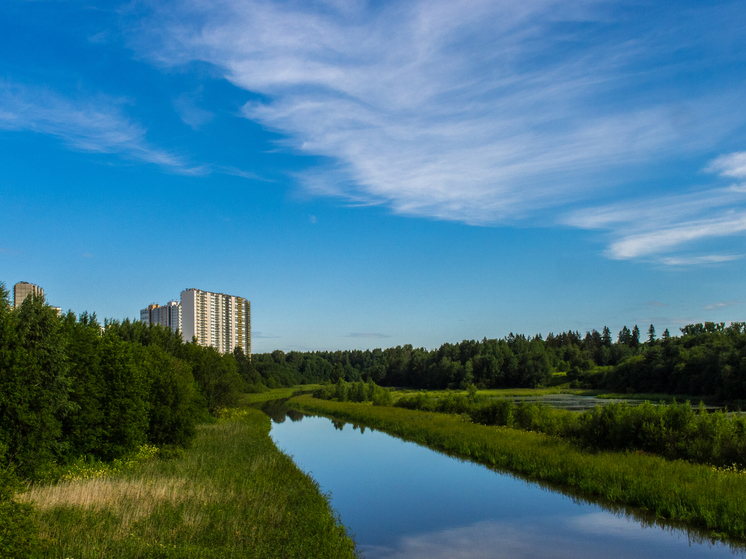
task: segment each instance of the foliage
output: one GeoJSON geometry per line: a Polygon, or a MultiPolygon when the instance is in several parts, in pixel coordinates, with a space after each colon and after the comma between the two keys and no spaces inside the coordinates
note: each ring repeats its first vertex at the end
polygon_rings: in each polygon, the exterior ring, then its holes
{"type": "Polygon", "coordinates": [[[5,460],[0,466],[12,464],[19,476],[33,475],[39,465],[54,459],[61,449],[62,417],[72,410],[69,397],[70,383],[65,355],[66,343],[59,320],[54,310],[44,305],[42,299],[34,296],[28,297],[18,309],[11,312],[7,292],[0,283],[0,444],[6,448],[5,460]]]}
{"type": "Polygon", "coordinates": [[[429,389],[463,389],[472,384],[481,389],[532,388],[553,384],[554,374],[560,382],[569,382],[571,388],[602,389],[621,393],[634,392],[675,394],[702,397],[733,402],[746,399],[746,324],[703,323],[683,327],[681,337],[673,337],[666,329],[659,340],[652,324],[647,328],[647,336],[643,342],[640,328],[623,326],[614,343],[609,327],[588,332],[583,336],[575,330],[545,337],[512,334],[502,339],[465,340],[456,344],[447,343],[434,350],[405,345],[386,349],[314,352],[281,352],[256,355],[251,359],[265,386],[290,386],[295,383],[323,383],[352,382],[373,380],[377,385],[429,389]]]}
{"type": "MultiPolygon", "coordinates": [[[[38,527],[33,514],[33,508],[30,504],[18,502],[14,495],[20,486],[12,471],[6,468],[0,467],[0,557],[11,559],[26,559],[38,556],[38,527]]],[[[6,450],[0,445],[0,460],[3,456],[6,450]]]]}
{"type": "Polygon", "coordinates": [[[355,402],[370,402],[374,405],[382,406],[391,405],[393,402],[393,397],[390,391],[377,385],[370,379],[367,384],[360,380],[355,383],[346,383],[340,377],[336,384],[328,384],[320,388],[313,393],[316,398],[329,400],[333,399],[340,402],[348,401],[355,402]]]}
{"type": "Polygon", "coordinates": [[[734,465],[741,468],[746,467],[746,417],[720,410],[708,412],[702,404],[696,412],[688,402],[654,405],[648,402],[635,406],[625,403],[613,403],[581,412],[556,409],[541,403],[516,402],[508,398],[487,399],[483,396],[448,393],[442,397],[431,397],[424,393],[399,398],[395,406],[408,409],[461,415],[465,414],[476,423],[533,431],[574,441],[587,448],[603,450],[634,450],[658,454],[669,459],[681,459],[718,466],[734,465]]]}

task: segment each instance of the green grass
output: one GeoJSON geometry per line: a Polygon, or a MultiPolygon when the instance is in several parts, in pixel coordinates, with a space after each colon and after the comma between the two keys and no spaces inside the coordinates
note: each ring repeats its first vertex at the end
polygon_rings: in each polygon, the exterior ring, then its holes
{"type": "Polygon", "coordinates": [[[80,559],[113,557],[122,558],[352,558],[356,556],[354,545],[315,482],[297,468],[290,458],[278,450],[269,437],[270,419],[257,409],[227,410],[216,423],[200,426],[193,446],[180,458],[169,460],[152,459],[117,474],[76,478],[31,488],[20,497],[36,504],[44,557],[80,559]]]}
{"type": "MultiPolygon", "coordinates": [[[[552,387],[548,388],[523,388],[501,389],[485,389],[476,391],[479,396],[492,397],[518,398],[525,397],[535,397],[556,394],[569,394],[583,396],[594,396],[601,392],[584,389],[572,389],[564,387],[552,387]]],[[[392,392],[395,401],[403,397],[411,396],[412,394],[425,393],[429,396],[441,398],[451,394],[467,394],[467,390],[429,390],[397,389],[392,392]]]]}
{"type": "Polygon", "coordinates": [[[299,393],[311,392],[319,388],[322,385],[314,384],[309,384],[307,385],[300,385],[293,387],[272,389],[259,393],[252,393],[242,394],[239,399],[239,405],[245,405],[292,397],[294,394],[299,393]]]}
{"type": "Polygon", "coordinates": [[[601,499],[610,503],[636,506],[658,518],[685,523],[708,531],[717,537],[721,534],[740,539],[746,539],[746,475],[742,472],[733,472],[679,460],[671,461],[637,452],[596,452],[583,450],[568,442],[542,434],[516,430],[505,427],[489,427],[468,422],[459,416],[414,411],[398,408],[317,400],[306,395],[290,400],[289,406],[304,411],[318,413],[385,431],[405,439],[482,463],[571,489],[583,495],[601,499]]]}

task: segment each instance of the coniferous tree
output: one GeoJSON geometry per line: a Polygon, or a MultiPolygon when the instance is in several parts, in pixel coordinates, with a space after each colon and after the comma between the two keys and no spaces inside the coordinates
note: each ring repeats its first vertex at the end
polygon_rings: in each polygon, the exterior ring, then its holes
{"type": "Polygon", "coordinates": [[[607,326],[604,326],[601,338],[603,346],[607,347],[607,348],[611,347],[612,343],[611,331],[610,330],[607,326]]]}
{"type": "Polygon", "coordinates": [[[654,328],[653,324],[650,324],[648,331],[648,342],[649,344],[653,344],[656,340],[655,328],[654,328]]]}
{"type": "Polygon", "coordinates": [[[629,345],[633,348],[637,348],[639,346],[640,342],[640,336],[641,334],[638,326],[636,325],[635,325],[630,336],[630,341],[629,345]]]}
{"type": "Polygon", "coordinates": [[[629,345],[631,337],[631,333],[629,329],[625,325],[618,335],[618,344],[623,345],[629,345]]]}

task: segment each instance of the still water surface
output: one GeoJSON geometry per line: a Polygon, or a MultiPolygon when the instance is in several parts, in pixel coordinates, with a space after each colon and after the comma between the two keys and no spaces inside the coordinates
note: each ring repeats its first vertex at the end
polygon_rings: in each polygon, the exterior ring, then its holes
{"type": "Polygon", "coordinates": [[[633,516],[612,512],[596,504],[589,504],[531,482],[469,462],[459,460],[385,434],[319,417],[305,416],[297,412],[279,413],[275,406],[271,435],[278,447],[293,457],[299,467],[310,474],[331,497],[332,503],[367,559],[466,559],[579,558],[705,558],[745,556],[742,549],[735,550],[724,544],[711,544],[677,529],[648,526],[633,516]]]}

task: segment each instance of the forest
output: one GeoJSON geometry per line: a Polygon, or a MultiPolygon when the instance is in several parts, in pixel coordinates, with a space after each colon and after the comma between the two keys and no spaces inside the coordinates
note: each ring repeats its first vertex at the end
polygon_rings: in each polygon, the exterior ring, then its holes
{"type": "Polygon", "coordinates": [[[654,326],[650,324],[644,340],[637,325],[630,329],[624,326],[614,340],[608,327],[582,334],[572,331],[533,337],[511,334],[502,339],[465,340],[460,343],[446,343],[433,350],[406,345],[386,349],[284,353],[278,349],[272,353],[253,355],[246,378],[251,382],[274,386],[310,383],[372,381],[379,385],[425,389],[463,389],[473,384],[480,389],[505,388],[535,388],[549,384],[557,372],[572,388],[591,388],[617,392],[660,393],[711,398],[718,401],[735,402],[746,399],[746,324],[738,321],[730,324],[706,322],[682,327],[680,336],[672,336],[667,329],[657,338],[654,326]]]}

